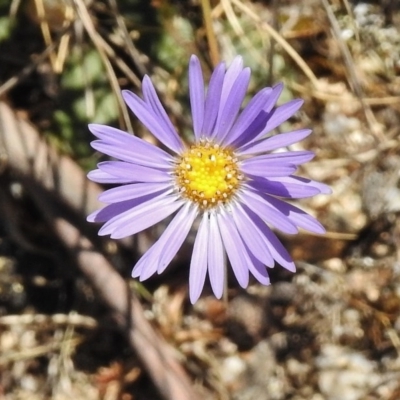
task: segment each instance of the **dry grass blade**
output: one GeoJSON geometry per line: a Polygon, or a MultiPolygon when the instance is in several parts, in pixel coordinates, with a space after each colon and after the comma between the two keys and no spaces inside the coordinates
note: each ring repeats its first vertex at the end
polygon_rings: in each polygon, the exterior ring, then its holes
{"type": "Polygon", "coordinates": [[[354,19],[354,16],[351,5],[349,4],[349,0],[343,0],[346,10],[348,14],[351,18],[352,27],[355,33],[356,39],[360,44],[361,40],[359,30],[357,24],[354,19]]]}
{"type": "Polygon", "coordinates": [[[240,10],[246,14],[257,24],[271,36],[287,53],[307,77],[315,88],[318,88],[319,84],[318,79],[307,64],[294,48],[272,27],[267,23],[261,19],[259,15],[251,9],[249,5],[244,4],[239,0],[231,0],[240,10]]]}
{"type": "Polygon", "coordinates": [[[266,62],[262,55],[260,55],[260,51],[253,45],[251,41],[246,35],[246,33],[233,9],[231,0],[221,0],[221,4],[225,14],[232,28],[237,36],[242,42],[249,52],[264,68],[268,67],[266,62]]]}
{"type": "Polygon", "coordinates": [[[129,116],[128,110],[122,97],[118,81],[104,46],[104,42],[98,34],[85,4],[82,0],[74,0],[77,12],[88,34],[96,48],[102,60],[107,72],[110,82],[112,88],[116,97],[118,105],[122,115],[121,125],[125,126],[129,132],[133,133],[133,128],[129,116]]]}
{"type": "Polygon", "coordinates": [[[54,51],[58,44],[61,37],[60,39],[55,41],[43,51],[40,55],[36,57],[34,61],[33,61],[22,69],[22,71],[12,77],[5,82],[0,86],[0,99],[10,90],[23,81],[26,77],[30,75],[34,69],[44,61],[54,51]]]}
{"type": "Polygon", "coordinates": [[[328,0],[321,0],[322,3],[325,9],[333,31],[335,37],[342,53],[347,70],[349,74],[349,80],[352,87],[361,104],[369,127],[372,133],[381,141],[385,141],[385,137],[382,131],[381,125],[377,121],[370,107],[364,100],[364,95],[356,73],[353,59],[348,47],[341,36],[339,25],[332,10],[328,0]]]}
{"type": "MultiPolygon", "coordinates": [[[[343,101],[343,96],[333,93],[329,93],[329,92],[307,87],[296,82],[291,82],[286,83],[297,92],[306,96],[311,96],[316,99],[328,102],[339,102],[343,101]]],[[[386,96],[381,98],[367,97],[363,97],[364,103],[372,107],[377,106],[379,107],[385,105],[396,105],[400,104],[400,96],[386,96]]],[[[346,102],[352,103],[356,102],[358,103],[360,102],[359,98],[358,98],[348,91],[348,95],[346,98],[346,102]]]]}
{"type": "MultiPolygon", "coordinates": [[[[48,23],[46,19],[46,15],[45,8],[43,2],[43,0],[34,0],[35,7],[37,15],[39,19],[40,26],[45,43],[48,47],[52,45],[53,43],[48,23]]],[[[53,68],[56,72],[57,57],[56,54],[52,51],[49,55],[50,61],[53,68]]]]}
{"type": "Polygon", "coordinates": [[[130,68],[121,58],[117,56],[115,52],[109,44],[99,35],[97,39],[99,43],[102,47],[107,55],[125,75],[131,82],[135,87],[140,88],[141,86],[141,82],[139,78],[134,74],[130,68]]]}
{"type": "Polygon", "coordinates": [[[17,14],[19,8],[21,4],[21,0],[12,0],[11,3],[10,7],[9,16],[14,19],[17,14]]]}
{"type": "MultiPolygon", "coordinates": [[[[118,6],[116,0],[109,0],[109,3],[114,14],[122,37],[132,60],[139,72],[142,76],[147,73],[146,69],[143,64],[140,60],[141,56],[139,52],[134,45],[132,41],[127,28],[123,17],[119,11],[118,6]]],[[[135,77],[135,82],[138,79],[135,77]]],[[[121,59],[121,66],[123,62],[121,59]]]]}
{"type": "MultiPolygon", "coordinates": [[[[8,353],[4,353],[0,355],[0,366],[6,366],[12,362],[25,361],[23,360],[33,359],[37,357],[43,356],[55,351],[59,351],[66,343],[58,341],[49,344],[37,346],[29,349],[25,349],[22,351],[17,351],[8,353]]],[[[69,339],[67,345],[71,348],[76,348],[84,340],[79,338],[69,339]]]]}
{"type": "Polygon", "coordinates": [[[220,56],[217,42],[213,26],[210,1],[208,0],[201,0],[201,4],[205,26],[208,42],[211,60],[214,67],[220,62],[220,56]]]}

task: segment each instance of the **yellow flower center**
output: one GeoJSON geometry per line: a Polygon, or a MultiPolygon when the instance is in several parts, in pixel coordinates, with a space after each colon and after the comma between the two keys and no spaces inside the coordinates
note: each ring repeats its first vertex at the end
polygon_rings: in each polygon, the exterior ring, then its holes
{"type": "Polygon", "coordinates": [[[185,152],[179,157],[175,172],[177,185],[182,196],[198,204],[201,208],[208,209],[227,202],[231,199],[239,187],[243,176],[240,172],[236,159],[232,151],[228,148],[222,148],[217,144],[207,141],[201,140],[200,143],[194,144],[185,152]]]}

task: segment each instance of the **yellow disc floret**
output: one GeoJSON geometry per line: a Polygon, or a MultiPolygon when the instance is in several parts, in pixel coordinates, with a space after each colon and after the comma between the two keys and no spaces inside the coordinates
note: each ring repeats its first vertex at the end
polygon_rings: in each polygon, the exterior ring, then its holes
{"type": "Polygon", "coordinates": [[[229,201],[238,188],[243,177],[240,173],[236,159],[233,153],[230,149],[221,147],[217,144],[203,140],[198,143],[193,145],[179,157],[175,173],[177,186],[182,196],[200,205],[201,208],[211,208],[229,201]]]}

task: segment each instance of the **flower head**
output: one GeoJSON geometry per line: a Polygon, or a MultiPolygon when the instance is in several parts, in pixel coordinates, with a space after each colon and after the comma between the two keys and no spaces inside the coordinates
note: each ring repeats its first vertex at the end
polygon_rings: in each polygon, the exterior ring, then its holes
{"type": "Polygon", "coordinates": [[[277,107],[276,103],[283,89],[283,85],[265,88],[258,92],[240,113],[250,78],[250,68],[244,68],[241,57],[236,57],[227,70],[223,62],[213,71],[206,95],[199,59],[192,55],[189,66],[189,84],[194,136],[193,143],[187,144],[182,141],[164,110],[149,77],[143,79],[143,99],[128,91],[123,92],[124,99],[131,110],[146,127],[169,151],[166,151],[128,133],[103,125],[89,125],[91,132],[99,139],[92,142],[93,148],[118,160],[100,162],[97,169],[89,173],[89,178],[96,182],[120,185],[106,191],[100,196],[100,200],[109,204],[87,217],[90,222],[105,222],[98,234],[118,239],[138,233],[174,214],[173,218],[160,237],[142,257],[133,269],[132,276],[144,280],[154,274],[163,272],[183,244],[196,218],[200,219],[190,265],[190,298],[193,303],[200,297],[207,273],[214,293],[218,298],[222,297],[225,275],[225,253],[240,285],[246,287],[249,281],[249,272],[262,284],[270,284],[267,267],[273,267],[276,262],[294,273],[296,265],[271,229],[273,227],[285,233],[294,234],[301,228],[316,233],[325,233],[323,226],[310,215],[283,200],[309,197],[317,194],[331,192],[326,185],[294,175],[299,165],[312,159],[314,155],[311,151],[295,151],[275,152],[280,148],[296,143],[309,135],[311,130],[303,129],[271,136],[273,130],[296,113],[302,104],[302,100],[294,100],[277,107]]]}

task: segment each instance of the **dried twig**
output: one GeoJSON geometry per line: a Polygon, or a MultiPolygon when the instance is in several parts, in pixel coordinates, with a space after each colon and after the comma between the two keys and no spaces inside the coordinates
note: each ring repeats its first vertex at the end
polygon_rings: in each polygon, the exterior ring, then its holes
{"type": "Polygon", "coordinates": [[[65,203],[84,214],[98,207],[97,196],[100,190],[95,184],[88,182],[84,174],[76,164],[66,157],[61,157],[45,143],[31,125],[16,117],[10,108],[0,102],[0,152],[6,155],[7,167],[20,174],[26,188],[63,243],[75,258],[78,266],[112,311],[120,328],[127,334],[129,342],[138,355],[155,384],[166,400],[194,400],[198,397],[184,371],[177,361],[172,349],[154,330],[144,315],[142,307],[136,296],[130,291],[125,282],[103,255],[95,249],[91,242],[72,223],[61,217],[58,208],[65,203]],[[54,191],[58,196],[59,202],[49,195],[54,191]]]}
{"type": "Polygon", "coordinates": [[[234,4],[252,20],[270,35],[286,52],[294,61],[307,77],[315,88],[319,88],[319,83],[318,79],[304,60],[290,44],[270,25],[266,22],[262,20],[260,16],[247,5],[238,0],[232,0],[233,5],[234,4]]]}
{"type": "Polygon", "coordinates": [[[201,0],[201,4],[202,8],[204,21],[208,42],[210,52],[210,56],[212,63],[214,67],[220,62],[220,58],[218,46],[213,26],[212,21],[210,0],[201,0]]]}
{"type": "Polygon", "coordinates": [[[381,142],[385,141],[385,137],[382,132],[381,128],[368,104],[364,100],[364,94],[355,70],[352,56],[348,47],[342,38],[340,28],[328,0],[321,0],[326,12],[328,18],[330,22],[333,33],[336,39],[342,54],[343,60],[346,66],[349,76],[349,82],[354,92],[358,98],[365,115],[366,120],[371,131],[377,138],[381,142]]]}
{"type": "MultiPolygon", "coordinates": [[[[45,50],[39,55],[30,63],[24,67],[21,71],[10,78],[3,83],[0,87],[0,98],[2,98],[5,94],[30,75],[38,65],[44,61],[52,53],[59,43],[61,35],[57,40],[53,41],[51,45],[47,46],[45,50]]],[[[67,32],[68,27],[65,31],[67,32]]]]}
{"type": "Polygon", "coordinates": [[[88,180],[85,173],[70,158],[58,155],[38,134],[34,127],[22,119],[17,117],[5,103],[0,103],[0,155],[5,165],[25,176],[29,176],[39,182],[45,188],[55,194],[81,215],[85,215],[100,207],[97,198],[101,192],[101,188],[88,180]]]}
{"type": "Polygon", "coordinates": [[[97,32],[88,10],[85,4],[82,0],[74,0],[76,11],[84,27],[97,50],[105,68],[111,85],[115,94],[118,105],[122,115],[123,123],[129,132],[133,133],[132,125],[130,121],[129,114],[121,93],[117,77],[112,67],[109,57],[109,52],[107,52],[104,45],[105,43],[97,32]]]}

